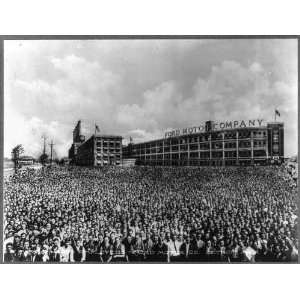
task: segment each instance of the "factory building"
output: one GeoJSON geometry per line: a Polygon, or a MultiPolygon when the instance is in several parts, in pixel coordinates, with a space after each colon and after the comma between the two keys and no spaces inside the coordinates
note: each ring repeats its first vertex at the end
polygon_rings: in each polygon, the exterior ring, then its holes
{"type": "Polygon", "coordinates": [[[284,159],[284,124],[279,122],[273,122],[265,123],[264,120],[249,120],[247,121],[228,121],[219,123],[207,121],[204,126],[200,126],[171,131],[165,134],[165,138],[136,144],[131,143],[123,149],[123,154],[125,158],[135,158],[137,164],[144,165],[188,166],[219,166],[244,165],[282,163],[284,159]]]}

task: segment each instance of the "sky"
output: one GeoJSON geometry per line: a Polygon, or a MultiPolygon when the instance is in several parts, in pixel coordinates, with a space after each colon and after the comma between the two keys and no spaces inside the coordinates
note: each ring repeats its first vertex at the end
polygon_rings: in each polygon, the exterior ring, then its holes
{"type": "Polygon", "coordinates": [[[297,56],[297,39],[187,39],[185,40],[74,40],[4,41],[4,156],[10,157],[11,149],[18,144],[22,144],[26,155],[40,156],[43,146],[42,134],[47,136],[47,146],[53,140],[56,157],[66,157],[72,142],[72,131],[78,120],[82,120],[83,133],[87,137],[94,134],[95,122],[103,134],[112,134],[123,135],[125,145],[131,136],[135,143],[163,137],[168,130],[202,125],[207,120],[215,121],[261,119],[274,122],[274,109],[278,109],[281,115],[277,120],[285,123],[285,155],[289,156],[297,154],[298,145],[297,56]]]}

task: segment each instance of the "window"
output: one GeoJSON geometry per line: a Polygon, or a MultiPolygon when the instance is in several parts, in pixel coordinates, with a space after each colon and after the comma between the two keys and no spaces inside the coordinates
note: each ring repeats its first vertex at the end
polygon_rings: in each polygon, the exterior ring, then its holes
{"type": "Polygon", "coordinates": [[[212,149],[222,149],[222,146],[223,148],[222,142],[212,142],[212,149]]]}
{"type": "Polygon", "coordinates": [[[202,143],[204,144],[200,144],[200,149],[203,150],[208,150],[209,148],[209,143],[202,143]]]}
{"type": "Polygon", "coordinates": [[[219,140],[223,138],[222,135],[222,133],[212,133],[212,140],[219,140]]]}
{"type": "Polygon", "coordinates": [[[244,151],[239,151],[239,157],[243,158],[250,157],[251,157],[251,151],[249,150],[242,150],[244,151]]]}
{"type": "Polygon", "coordinates": [[[228,158],[236,158],[236,151],[226,151],[225,153],[225,157],[228,158]]]}
{"type": "Polygon", "coordinates": [[[188,153],[186,152],[184,152],[180,154],[180,158],[183,159],[188,159],[188,153]]]}
{"type": "Polygon", "coordinates": [[[226,148],[224,149],[236,148],[236,142],[226,142],[224,146],[226,148]]]}
{"type": "Polygon", "coordinates": [[[170,152],[170,147],[168,146],[169,147],[165,147],[164,152],[170,152]]]}
{"type": "Polygon", "coordinates": [[[192,144],[191,143],[190,148],[191,151],[198,150],[198,144],[192,144]]]}
{"type": "Polygon", "coordinates": [[[188,149],[188,145],[181,145],[180,148],[181,151],[187,151],[188,149]]]}
{"type": "Polygon", "coordinates": [[[198,158],[199,156],[198,152],[191,152],[190,154],[190,158],[198,158]]]}
{"type": "Polygon", "coordinates": [[[216,151],[212,152],[212,157],[215,158],[222,158],[223,156],[223,152],[219,151],[216,151]]]}
{"type": "Polygon", "coordinates": [[[250,148],[251,146],[251,142],[249,141],[239,141],[239,148],[250,148]]]}
{"type": "Polygon", "coordinates": [[[241,139],[250,138],[251,136],[251,131],[247,130],[242,130],[244,131],[239,131],[238,135],[239,133],[239,138],[241,139]]]}
{"type": "Polygon", "coordinates": [[[253,153],[254,157],[262,157],[266,156],[266,152],[263,150],[254,150],[253,153]]]}
{"type": "Polygon", "coordinates": [[[200,152],[200,158],[206,159],[210,158],[210,153],[208,152],[200,152]]]}
{"type": "Polygon", "coordinates": [[[230,132],[225,132],[224,138],[227,139],[236,139],[236,132],[234,131],[235,132],[231,131],[228,131],[230,132]]]}

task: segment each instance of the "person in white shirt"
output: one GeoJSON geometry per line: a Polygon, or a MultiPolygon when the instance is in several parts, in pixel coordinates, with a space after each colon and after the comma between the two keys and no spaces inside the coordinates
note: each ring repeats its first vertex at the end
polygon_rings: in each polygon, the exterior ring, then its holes
{"type": "Polygon", "coordinates": [[[166,238],[166,244],[168,248],[168,262],[175,262],[180,260],[180,246],[182,245],[182,241],[180,241],[174,234],[170,240],[170,235],[171,234],[167,233],[166,238]]]}
{"type": "Polygon", "coordinates": [[[74,262],[74,252],[72,247],[71,246],[70,240],[66,240],[64,244],[65,245],[60,248],[60,262],[74,262]]]}

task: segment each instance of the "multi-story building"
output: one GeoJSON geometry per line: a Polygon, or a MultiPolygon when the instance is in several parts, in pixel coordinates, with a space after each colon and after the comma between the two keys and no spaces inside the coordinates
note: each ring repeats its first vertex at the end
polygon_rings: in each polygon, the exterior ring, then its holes
{"type": "Polygon", "coordinates": [[[81,133],[81,121],[78,122],[73,132],[73,143],[69,151],[69,158],[71,159],[71,163],[78,165],[85,166],[93,166],[116,165],[120,165],[122,162],[122,136],[96,134],[92,135],[89,139],[85,140],[85,137],[81,133]]]}
{"type": "Polygon", "coordinates": [[[165,134],[165,138],[136,144],[131,143],[123,149],[123,156],[126,158],[135,158],[137,164],[146,165],[188,165],[193,166],[204,165],[210,165],[214,166],[221,165],[246,165],[276,163],[281,163],[284,159],[284,124],[279,122],[270,122],[265,124],[262,120],[251,120],[247,121],[239,121],[215,123],[211,121],[206,121],[205,126],[193,127],[182,130],[174,130],[165,134]]]}
{"type": "Polygon", "coordinates": [[[117,165],[121,165],[122,161],[122,136],[106,135],[100,135],[96,134],[98,135],[93,135],[86,141],[79,146],[75,160],[75,165],[92,166],[117,165]]]}

